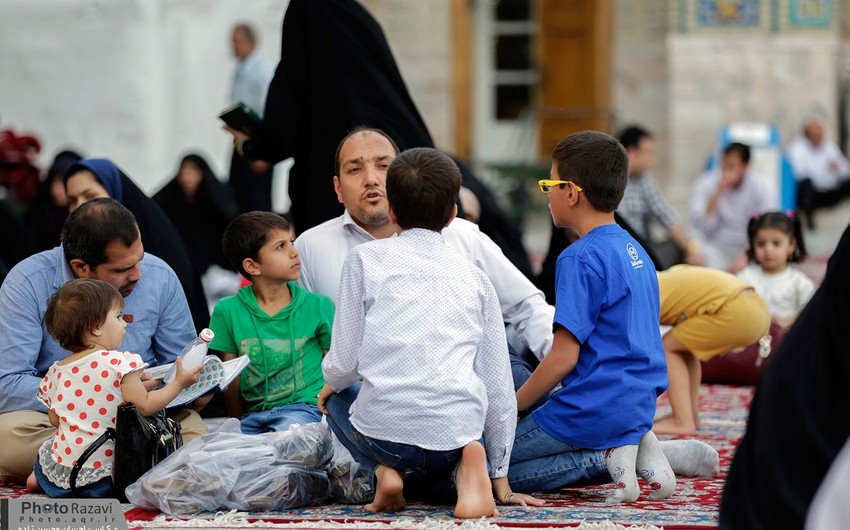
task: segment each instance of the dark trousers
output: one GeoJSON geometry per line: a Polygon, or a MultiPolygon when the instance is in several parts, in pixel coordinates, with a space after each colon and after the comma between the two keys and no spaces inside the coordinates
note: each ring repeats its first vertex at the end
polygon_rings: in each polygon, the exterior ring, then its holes
{"type": "Polygon", "coordinates": [[[274,169],[271,165],[267,171],[260,173],[255,173],[250,164],[251,161],[241,156],[234,150],[231,161],[230,174],[230,182],[240,213],[255,211],[272,211],[272,185],[274,169]]]}
{"type": "Polygon", "coordinates": [[[799,182],[797,192],[797,206],[799,210],[805,214],[809,227],[814,228],[812,215],[816,209],[832,207],[848,197],[850,197],[850,180],[843,181],[835,188],[824,191],[815,190],[811,178],[804,178],[799,182]]]}

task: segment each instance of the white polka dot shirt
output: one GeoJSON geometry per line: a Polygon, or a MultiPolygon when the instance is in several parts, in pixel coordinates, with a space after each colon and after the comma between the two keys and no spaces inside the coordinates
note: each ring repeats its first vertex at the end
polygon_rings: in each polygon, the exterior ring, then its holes
{"type": "Polygon", "coordinates": [[[351,424],[361,433],[369,437],[436,450],[457,449],[483,436],[493,479],[506,475],[515,432],[517,408],[511,377],[503,322],[496,292],[484,273],[447,245],[441,234],[425,229],[409,229],[397,237],[366,243],[354,248],[344,263],[337,303],[331,347],[323,363],[324,380],[335,390],[342,390],[362,379],[361,392],[351,408],[351,424]]]}

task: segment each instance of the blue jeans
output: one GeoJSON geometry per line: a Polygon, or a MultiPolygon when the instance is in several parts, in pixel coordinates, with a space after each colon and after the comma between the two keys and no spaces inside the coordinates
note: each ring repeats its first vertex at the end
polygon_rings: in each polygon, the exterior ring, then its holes
{"type": "Polygon", "coordinates": [[[560,441],[542,430],[536,423],[531,414],[519,421],[511,456],[508,477],[513,490],[528,493],[559,488],[584,480],[593,479],[602,474],[607,475],[608,473],[603,451],[583,449],[560,441]]]}
{"type": "MultiPolygon", "coordinates": [[[[523,355],[518,352],[509,344],[508,349],[510,364],[515,390],[519,390],[533,372],[534,368],[523,355]]],[[[526,410],[519,412],[528,413],[540,407],[547,401],[549,396],[547,394],[526,410]]]]}
{"type": "Polygon", "coordinates": [[[326,404],[328,411],[328,425],[341,442],[351,453],[354,458],[372,478],[372,486],[375,486],[374,472],[379,464],[403,471],[405,482],[405,496],[435,498],[448,503],[457,498],[454,483],[455,473],[463,452],[463,447],[446,451],[427,450],[417,446],[387,441],[368,437],[357,431],[350,422],[349,411],[360,390],[360,383],[356,383],[350,387],[329,397],[326,404]]]}
{"type": "Polygon", "coordinates": [[[78,487],[74,495],[70,489],[62,488],[52,483],[44,474],[40,463],[37,458],[34,468],[35,476],[39,485],[46,495],[52,498],[109,498],[113,497],[113,484],[111,476],[105,477],[93,483],[78,487]]]}
{"type": "Polygon", "coordinates": [[[259,411],[246,414],[241,420],[241,429],[243,434],[261,434],[267,432],[280,432],[288,430],[291,425],[321,422],[322,415],[317,406],[311,404],[297,403],[279,407],[266,411],[259,411]]]}

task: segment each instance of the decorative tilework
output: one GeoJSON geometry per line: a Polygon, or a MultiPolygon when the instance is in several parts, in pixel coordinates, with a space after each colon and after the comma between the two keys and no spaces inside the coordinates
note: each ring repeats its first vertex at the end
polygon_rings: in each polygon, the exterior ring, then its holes
{"type": "Polygon", "coordinates": [[[789,12],[790,22],[793,27],[819,28],[829,27],[831,22],[832,6],[832,0],[790,0],[789,12]]]}
{"type": "Polygon", "coordinates": [[[757,0],[696,0],[696,26],[707,28],[724,27],[756,27],[760,26],[761,8],[761,2],[757,0]]]}

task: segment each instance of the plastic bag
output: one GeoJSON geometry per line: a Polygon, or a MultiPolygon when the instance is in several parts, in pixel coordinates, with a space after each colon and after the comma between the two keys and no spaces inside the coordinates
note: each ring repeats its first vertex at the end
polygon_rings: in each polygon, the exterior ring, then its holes
{"type": "Polygon", "coordinates": [[[371,477],[362,468],[347,449],[334,434],[330,432],[333,442],[334,455],[332,460],[327,467],[327,472],[329,479],[332,493],[332,497],[335,502],[354,504],[359,504],[371,501],[374,496],[374,490],[371,484],[371,477]]]}
{"type": "Polygon", "coordinates": [[[330,498],[331,490],[326,469],[312,464],[330,462],[333,455],[333,444],[328,429],[320,423],[296,426],[284,432],[259,435],[246,435],[241,433],[238,420],[233,419],[225,422],[218,431],[196,438],[146,473],[126,489],[127,499],[136,506],[148,509],[157,509],[174,516],[223,509],[254,510],[281,510],[314,503],[330,498]]]}

